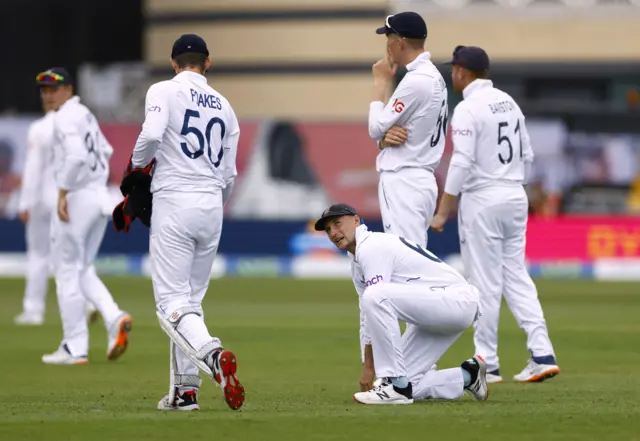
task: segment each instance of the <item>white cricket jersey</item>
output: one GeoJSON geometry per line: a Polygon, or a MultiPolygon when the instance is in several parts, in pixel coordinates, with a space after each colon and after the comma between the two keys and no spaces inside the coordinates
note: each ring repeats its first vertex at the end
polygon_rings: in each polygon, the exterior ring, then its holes
{"type": "Polygon", "coordinates": [[[57,188],[54,175],[53,158],[53,150],[55,142],[54,131],[54,118],[55,112],[50,111],[30,125],[28,133],[28,147],[25,165],[23,171],[19,206],[20,211],[30,211],[36,209],[47,211],[55,209],[57,201],[57,188]]]}
{"type": "Polygon", "coordinates": [[[452,129],[453,153],[450,166],[466,169],[462,192],[467,192],[490,186],[509,186],[520,185],[525,182],[527,165],[533,161],[533,153],[523,114],[520,108],[510,95],[494,87],[491,80],[477,79],[464,89],[463,94],[464,100],[456,106],[452,119],[452,129]]]}
{"type": "Polygon", "coordinates": [[[146,114],[144,123],[133,152],[132,160],[134,167],[145,167],[155,156],[156,162],[150,191],[155,192],[164,190],[184,192],[214,192],[232,185],[237,174],[236,167],[237,148],[240,130],[237,118],[228,100],[218,92],[209,86],[205,76],[189,71],[183,71],[170,80],[157,83],[151,86],[146,97],[146,114]]]}
{"type": "Polygon", "coordinates": [[[408,139],[403,145],[383,149],[377,157],[376,166],[378,171],[396,171],[404,167],[415,167],[433,170],[438,166],[444,151],[448,111],[446,83],[438,70],[431,61],[429,52],[424,52],[406,66],[408,71],[399,84],[387,104],[378,101],[370,103],[369,120],[369,136],[378,142],[383,139],[387,131],[395,124],[408,130],[408,139]]]}
{"type": "Polygon", "coordinates": [[[88,108],[81,103],[79,97],[74,96],[62,105],[54,115],[54,132],[56,141],[54,145],[54,158],[55,177],[58,188],[72,191],[90,187],[102,187],[106,186],[110,172],[109,161],[114,150],[102,133],[96,118],[88,108]]]}
{"type": "MultiPolygon", "coordinates": [[[[377,232],[370,232],[364,224],[356,228],[356,255],[349,253],[351,259],[351,273],[353,282],[359,297],[360,303],[367,287],[381,283],[390,283],[420,285],[424,285],[427,291],[430,287],[455,285],[467,283],[464,277],[456,270],[442,261],[429,251],[410,241],[392,234],[377,232]]],[[[370,340],[366,327],[366,319],[360,306],[360,331],[361,345],[369,344],[370,340]]]]}

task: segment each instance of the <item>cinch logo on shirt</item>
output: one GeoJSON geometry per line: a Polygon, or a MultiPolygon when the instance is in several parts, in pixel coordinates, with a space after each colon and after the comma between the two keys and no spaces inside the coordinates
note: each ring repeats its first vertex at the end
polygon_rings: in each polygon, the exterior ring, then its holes
{"type": "Polygon", "coordinates": [[[452,135],[455,136],[472,136],[473,132],[471,129],[453,129],[452,131],[452,135]]]}
{"type": "Polygon", "coordinates": [[[376,284],[382,281],[383,279],[384,278],[380,275],[377,275],[370,280],[365,281],[365,287],[368,287],[376,284]]]}

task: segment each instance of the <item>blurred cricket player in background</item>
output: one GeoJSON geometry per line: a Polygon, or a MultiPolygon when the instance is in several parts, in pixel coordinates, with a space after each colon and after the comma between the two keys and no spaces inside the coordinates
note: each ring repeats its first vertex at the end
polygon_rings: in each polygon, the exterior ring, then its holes
{"type": "Polygon", "coordinates": [[[38,74],[37,79],[45,109],[55,110],[51,118],[53,129],[53,166],[56,185],[58,190],[56,214],[52,215],[51,230],[51,250],[58,302],[63,328],[63,339],[57,350],[42,357],[43,363],[65,365],[88,363],[89,337],[84,305],[88,301],[96,306],[103,318],[108,333],[107,356],[108,360],[116,360],[124,353],[128,345],[128,333],[131,329],[132,321],[130,315],[120,309],[103,283],[98,277],[93,264],[103,238],[112,208],[106,185],[109,173],[109,162],[113,149],[104,136],[95,117],[80,101],[79,97],[74,95],[71,76],[65,68],[53,68],[38,74]]]}
{"type": "Polygon", "coordinates": [[[412,12],[405,12],[386,17],[385,25],[375,31],[387,37],[387,56],[373,65],[374,97],[370,105],[368,125],[370,137],[378,142],[379,152],[375,166],[380,174],[379,189],[379,202],[385,232],[393,233],[413,241],[423,247],[427,247],[427,231],[436,207],[438,192],[434,171],[438,166],[444,151],[448,110],[447,89],[444,79],[431,60],[431,56],[424,47],[427,36],[427,25],[419,14],[412,12]],[[396,73],[398,65],[406,66],[408,71],[385,105],[386,91],[396,73]]]}
{"type": "MultiPolygon", "coordinates": [[[[50,103],[46,102],[41,98],[45,115],[31,123],[28,133],[26,163],[23,171],[19,207],[19,218],[25,226],[25,235],[27,247],[27,271],[22,313],[15,317],[14,322],[19,325],[41,325],[44,320],[48,282],[51,270],[50,253],[50,234],[51,214],[56,212],[57,194],[53,168],[54,127],[53,122],[55,112],[50,103]]],[[[86,306],[87,321],[94,322],[98,316],[97,310],[91,302],[87,301],[86,306]]]]}
{"type": "Polygon", "coordinates": [[[453,87],[465,97],[455,108],[452,123],[453,153],[440,206],[431,226],[434,231],[442,231],[458,194],[461,194],[458,222],[462,258],[470,283],[479,287],[482,315],[475,325],[475,351],[487,361],[489,382],[502,382],[497,351],[500,306],[503,294],[518,324],[527,334],[527,347],[531,355],[527,367],[513,378],[520,382],[536,382],[555,376],[559,372],[536,287],[528,272],[525,261],[525,245],[528,214],[528,199],[523,185],[527,182],[534,156],[522,111],[511,96],[493,86],[493,82],[488,79],[490,64],[488,54],[482,48],[457,46],[451,59],[453,87]]]}
{"type": "Polygon", "coordinates": [[[145,120],[131,157],[131,172],[146,168],[155,159],[151,184],[152,204],[150,242],[151,273],[159,323],[170,339],[170,391],[157,403],[160,410],[190,411],[199,409],[198,392],[201,383],[199,369],[221,387],[228,406],[236,411],[244,403],[244,388],[236,377],[237,361],[234,353],[223,348],[220,339],[211,335],[204,321],[202,303],[210,282],[212,268],[221,235],[224,206],[229,199],[236,175],[236,157],[240,131],[238,120],[228,100],[208,85],[205,75],[211,64],[206,42],[197,35],[187,34],[175,40],[171,54],[171,64],[176,74],[173,79],[153,84],[147,92],[145,120]]]}
{"type": "Polygon", "coordinates": [[[468,327],[477,320],[479,313],[478,289],[467,283],[462,275],[420,245],[392,234],[369,232],[354,208],[344,204],[336,204],[325,210],[315,225],[316,231],[325,231],[330,239],[340,250],[347,251],[351,259],[352,279],[359,297],[360,319],[360,337],[363,368],[360,383],[361,391],[353,396],[355,400],[364,404],[412,404],[415,400],[460,398],[467,389],[480,401],[487,400],[486,367],[481,356],[475,356],[462,363],[460,368],[436,370],[434,365],[468,327]],[[406,331],[401,335],[399,320],[406,322],[406,331]],[[374,385],[374,377],[379,378],[374,385]]]}

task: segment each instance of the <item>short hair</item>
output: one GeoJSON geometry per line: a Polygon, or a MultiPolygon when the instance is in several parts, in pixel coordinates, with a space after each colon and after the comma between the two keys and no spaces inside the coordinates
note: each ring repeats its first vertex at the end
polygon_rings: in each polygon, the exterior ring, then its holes
{"type": "Polygon", "coordinates": [[[488,70],[485,70],[481,71],[471,71],[477,80],[478,79],[487,79],[489,76],[489,72],[488,70]]]}
{"type": "Polygon", "coordinates": [[[411,47],[415,49],[420,49],[424,48],[426,40],[427,39],[422,39],[406,38],[406,39],[411,47]]]}
{"type": "Polygon", "coordinates": [[[205,62],[207,58],[206,54],[198,53],[188,52],[175,56],[174,60],[178,67],[182,69],[189,67],[194,67],[198,68],[202,71],[206,70],[205,69],[205,62]]]}

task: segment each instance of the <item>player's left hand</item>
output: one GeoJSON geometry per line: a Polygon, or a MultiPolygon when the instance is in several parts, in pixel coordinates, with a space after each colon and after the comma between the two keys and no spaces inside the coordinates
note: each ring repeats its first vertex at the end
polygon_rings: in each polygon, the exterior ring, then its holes
{"type": "Polygon", "coordinates": [[[58,205],[57,209],[58,215],[61,221],[65,222],[69,222],[69,218],[67,201],[66,196],[59,196],[58,201],[58,205]]]}
{"type": "Polygon", "coordinates": [[[394,125],[387,131],[382,141],[382,147],[393,147],[398,146],[402,144],[407,141],[408,137],[408,133],[407,129],[394,125]]]}
{"type": "Polygon", "coordinates": [[[447,220],[447,216],[446,216],[442,214],[436,214],[432,220],[430,225],[430,229],[437,233],[441,233],[447,220]]]}
{"type": "Polygon", "coordinates": [[[393,63],[388,52],[385,58],[379,60],[373,65],[372,70],[374,81],[383,81],[388,82],[393,78],[397,71],[398,67],[398,63],[393,63]]]}

